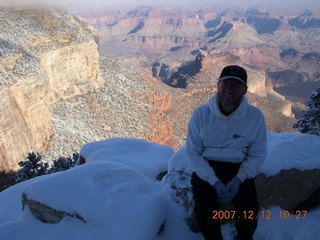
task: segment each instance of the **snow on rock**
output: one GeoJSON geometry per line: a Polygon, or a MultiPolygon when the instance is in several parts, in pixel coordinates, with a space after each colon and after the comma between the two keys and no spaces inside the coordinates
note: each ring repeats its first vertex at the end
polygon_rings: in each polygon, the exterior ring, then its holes
{"type": "Polygon", "coordinates": [[[297,208],[301,209],[312,209],[317,205],[313,202],[319,198],[319,191],[320,187],[319,183],[320,163],[320,137],[315,135],[296,133],[280,133],[282,134],[268,133],[268,152],[262,170],[262,174],[258,175],[255,179],[258,195],[260,205],[266,207],[273,205],[277,205],[286,210],[292,210],[297,208]]]}
{"type": "Polygon", "coordinates": [[[302,170],[310,170],[315,168],[320,169],[320,137],[315,135],[308,134],[294,133],[268,133],[267,142],[268,146],[268,151],[267,156],[264,163],[262,171],[266,176],[271,176],[275,175],[281,171],[281,170],[285,170],[295,168],[302,170]]]}
{"type": "MultiPolygon", "coordinates": [[[[87,144],[82,148],[81,153],[88,163],[60,173],[38,177],[16,185],[0,193],[0,239],[18,240],[23,239],[41,240],[70,239],[82,240],[86,239],[139,240],[150,240],[203,239],[202,235],[191,232],[186,220],[190,219],[192,201],[190,181],[191,169],[187,159],[185,146],[175,153],[170,148],[141,140],[127,139],[111,139],[104,141],[87,144]],[[22,212],[21,196],[24,192],[29,199],[37,201],[56,210],[68,213],[56,224],[44,223],[35,218],[27,204],[22,212]],[[156,175],[168,169],[168,175],[160,182],[154,182],[156,175]],[[165,222],[163,233],[157,236],[160,225],[165,222]],[[77,219],[71,216],[82,216],[77,219]]],[[[268,153],[262,171],[266,176],[268,182],[275,176],[281,177],[280,170],[289,171],[296,167],[299,171],[316,169],[320,169],[320,141],[318,136],[303,134],[268,134],[268,153]]],[[[275,239],[283,240],[288,239],[298,240],[303,239],[315,240],[319,238],[319,208],[309,208],[308,215],[305,219],[296,220],[296,215],[292,215],[292,219],[280,219],[277,214],[282,208],[269,206],[264,210],[272,212],[272,219],[259,219],[259,223],[254,240],[275,239]]],[[[278,186],[285,188],[291,187],[293,194],[300,183],[290,182],[281,178],[275,181],[270,189],[274,189],[278,186]]],[[[225,240],[233,240],[234,226],[226,223],[222,228],[225,240]]],[[[262,182],[261,190],[267,192],[270,197],[277,198],[276,193],[267,191],[266,184],[262,182]]],[[[300,177],[307,184],[313,179],[308,175],[300,177]]],[[[297,173],[292,173],[292,180],[296,180],[297,173]]],[[[288,192],[285,197],[291,196],[288,192]]]]}
{"type": "Polygon", "coordinates": [[[104,140],[102,141],[89,143],[83,146],[81,150],[80,155],[85,158],[86,162],[107,161],[118,162],[124,164],[133,168],[137,170],[149,178],[154,179],[162,172],[167,171],[168,167],[168,159],[175,152],[169,146],[165,146],[139,139],[121,138],[114,138],[112,139],[104,140]]]}
{"type": "Polygon", "coordinates": [[[273,206],[267,209],[261,209],[260,213],[260,217],[258,223],[258,228],[254,236],[255,240],[308,240],[319,240],[320,228],[319,229],[320,222],[320,218],[319,216],[320,212],[319,208],[312,211],[303,212],[298,215],[291,214],[282,209],[277,206],[273,206]]]}
{"type": "Polygon", "coordinates": [[[31,183],[25,188],[24,192],[29,200],[31,199],[56,210],[65,212],[75,216],[81,216],[81,220],[69,217],[65,217],[59,224],[48,224],[42,223],[30,224],[30,222],[34,222],[33,217],[30,213],[29,208],[25,207],[21,217],[16,221],[0,226],[0,239],[10,239],[14,240],[22,238],[14,238],[14,233],[7,229],[21,229],[20,236],[28,233],[34,231],[32,240],[44,239],[44,235],[39,232],[38,226],[51,225],[50,227],[42,227],[48,231],[44,234],[50,236],[50,239],[88,239],[88,231],[91,239],[104,239],[103,236],[108,236],[109,239],[118,240],[136,239],[143,240],[149,240],[154,238],[157,234],[161,225],[165,221],[166,205],[166,200],[164,188],[162,183],[152,181],[134,169],[122,164],[113,162],[93,162],[66,171],[53,174],[47,177],[31,183]],[[66,228],[68,224],[77,225],[77,231],[74,232],[74,227],[66,228]],[[22,225],[29,221],[30,228],[25,229],[22,225]],[[6,231],[1,230],[6,227],[6,231]]]}
{"type": "Polygon", "coordinates": [[[171,156],[169,160],[169,164],[168,173],[166,177],[166,183],[170,186],[172,199],[178,204],[183,207],[185,213],[183,217],[186,221],[191,229],[198,230],[197,225],[192,217],[193,211],[193,206],[192,187],[190,182],[191,180],[192,169],[190,167],[188,159],[185,144],[176,153],[171,156]]]}
{"type": "Polygon", "coordinates": [[[31,183],[38,180],[48,177],[47,175],[43,175],[20,183],[13,186],[1,192],[0,193],[0,225],[7,222],[12,221],[18,218],[21,213],[22,209],[22,194],[27,186],[31,183]]]}
{"type": "Polygon", "coordinates": [[[168,170],[171,171],[175,171],[185,169],[190,169],[190,162],[189,162],[186,150],[186,146],[184,144],[175,154],[170,157],[168,164],[168,170]]]}
{"type": "Polygon", "coordinates": [[[180,148],[180,150],[173,154],[169,160],[169,166],[168,173],[166,177],[166,182],[170,185],[172,192],[172,196],[175,201],[183,206],[187,212],[187,216],[191,216],[193,204],[192,196],[191,191],[191,183],[190,183],[192,171],[189,165],[185,145],[180,148]]]}

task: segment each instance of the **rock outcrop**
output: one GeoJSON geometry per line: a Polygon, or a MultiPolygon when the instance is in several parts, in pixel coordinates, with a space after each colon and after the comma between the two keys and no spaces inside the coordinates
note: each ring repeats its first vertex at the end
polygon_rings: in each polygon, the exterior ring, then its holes
{"type": "Polygon", "coordinates": [[[70,217],[78,219],[84,223],[88,222],[79,215],[80,214],[71,213],[64,211],[60,211],[46,205],[38,201],[30,199],[28,199],[27,194],[23,193],[22,195],[22,199],[23,211],[26,206],[28,206],[33,215],[39,220],[45,223],[57,224],[58,223],[65,217],[70,217]]]}
{"type": "Polygon", "coordinates": [[[23,159],[29,151],[42,151],[48,148],[50,138],[53,133],[51,105],[61,99],[65,99],[100,88],[103,82],[100,76],[99,61],[99,55],[97,43],[97,34],[88,24],[79,18],[65,11],[60,10],[30,9],[23,8],[19,9],[0,8],[1,27],[0,40],[1,44],[0,51],[0,82],[1,86],[0,99],[0,127],[1,131],[0,138],[0,153],[1,170],[17,169],[17,162],[23,159]]]}
{"type": "Polygon", "coordinates": [[[311,203],[313,198],[320,198],[319,191],[318,191],[320,179],[320,170],[318,169],[301,171],[296,169],[291,169],[289,170],[283,170],[275,176],[267,177],[262,174],[258,175],[255,179],[256,187],[257,187],[258,199],[261,207],[266,208],[270,206],[275,205],[279,206],[283,209],[288,211],[305,210],[309,210],[317,206],[311,203]],[[303,207],[303,209],[298,209],[299,206],[303,207]]]}

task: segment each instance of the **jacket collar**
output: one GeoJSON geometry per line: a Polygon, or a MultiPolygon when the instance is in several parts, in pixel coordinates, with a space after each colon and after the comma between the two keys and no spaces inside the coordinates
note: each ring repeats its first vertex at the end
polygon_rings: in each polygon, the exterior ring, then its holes
{"type": "Polygon", "coordinates": [[[231,114],[227,116],[221,113],[218,102],[217,98],[217,94],[215,94],[215,95],[211,97],[208,104],[210,109],[213,114],[220,118],[225,119],[235,118],[242,115],[243,113],[244,115],[247,109],[248,103],[246,96],[243,96],[243,98],[240,104],[236,110],[231,114]]]}

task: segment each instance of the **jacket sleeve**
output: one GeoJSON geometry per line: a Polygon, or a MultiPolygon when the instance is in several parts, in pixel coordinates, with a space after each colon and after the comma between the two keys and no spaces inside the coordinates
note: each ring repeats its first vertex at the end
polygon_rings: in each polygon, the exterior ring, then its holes
{"type": "Polygon", "coordinates": [[[237,174],[237,178],[238,176],[242,182],[246,179],[249,178],[253,178],[260,173],[267,153],[267,135],[266,126],[263,114],[259,109],[259,117],[255,123],[255,126],[258,126],[258,128],[250,143],[248,147],[248,152],[247,157],[243,162],[241,165],[237,174]]]}
{"type": "Polygon", "coordinates": [[[210,166],[207,160],[202,157],[202,153],[204,149],[203,140],[201,136],[201,131],[202,121],[199,109],[194,111],[189,122],[186,144],[187,155],[192,167],[194,172],[202,179],[207,182],[212,186],[219,180],[216,176],[215,172],[210,166]]]}

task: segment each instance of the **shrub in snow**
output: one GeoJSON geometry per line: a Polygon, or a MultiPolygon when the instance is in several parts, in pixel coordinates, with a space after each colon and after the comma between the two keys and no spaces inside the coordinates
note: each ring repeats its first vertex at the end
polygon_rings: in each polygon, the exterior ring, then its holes
{"type": "Polygon", "coordinates": [[[35,177],[47,174],[49,174],[66,170],[71,168],[74,167],[79,157],[79,154],[73,154],[73,157],[60,157],[56,160],[54,160],[51,167],[50,168],[48,163],[42,161],[41,156],[40,154],[36,154],[33,152],[28,154],[27,160],[23,161],[21,161],[18,163],[21,168],[18,172],[17,174],[16,181],[18,183],[35,177]]]}
{"type": "Polygon", "coordinates": [[[64,171],[71,168],[75,166],[77,161],[78,161],[79,156],[78,152],[77,154],[73,154],[73,157],[60,157],[56,160],[54,160],[52,165],[50,169],[49,168],[48,173],[52,173],[57,172],[64,171]]]}
{"type": "Polygon", "coordinates": [[[47,174],[49,165],[50,164],[42,162],[41,157],[42,156],[33,152],[28,154],[27,159],[26,161],[21,161],[18,163],[21,168],[18,173],[17,175],[16,182],[18,183],[35,177],[47,174]]]}
{"type": "Polygon", "coordinates": [[[301,112],[302,118],[297,121],[293,126],[293,128],[297,129],[299,132],[304,133],[313,134],[319,136],[320,136],[320,88],[319,88],[314,92],[312,93],[310,99],[306,105],[310,108],[301,112]]]}
{"type": "Polygon", "coordinates": [[[16,172],[12,170],[11,170],[8,172],[0,171],[0,192],[13,185],[17,182],[15,180],[16,178],[16,172]]]}

